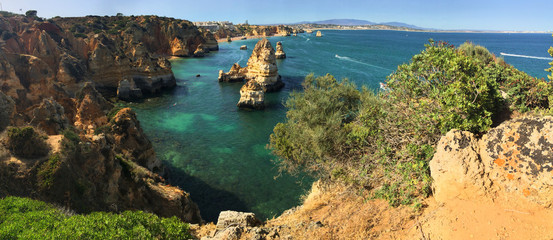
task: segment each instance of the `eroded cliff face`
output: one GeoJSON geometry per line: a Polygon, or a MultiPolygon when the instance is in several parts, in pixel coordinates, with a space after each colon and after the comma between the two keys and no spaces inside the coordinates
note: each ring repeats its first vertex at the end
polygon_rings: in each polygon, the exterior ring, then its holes
{"type": "Polygon", "coordinates": [[[48,142],[53,150],[46,156],[35,159],[18,159],[0,144],[0,180],[6,184],[0,187],[0,196],[11,195],[32,197],[65,206],[78,212],[140,210],[156,213],[161,216],[176,216],[188,222],[202,222],[197,206],[183,190],[167,184],[163,178],[165,171],[134,113],[131,109],[118,109],[106,98],[118,94],[122,99],[131,100],[150,95],[176,84],[167,56],[196,56],[218,48],[214,37],[208,32],[201,32],[188,21],[150,16],[128,17],[106,17],[56,18],[45,21],[38,18],[21,16],[5,17],[0,16],[0,109],[4,110],[0,116],[0,138],[6,138],[5,125],[20,126],[29,125],[49,135],[48,142]],[[46,169],[49,175],[46,181],[44,173],[46,169]]]}
{"type": "Polygon", "coordinates": [[[124,17],[104,17],[92,16],[77,18],[54,18],[47,21],[38,18],[21,16],[4,17],[0,16],[0,82],[3,91],[14,99],[20,108],[26,108],[34,104],[38,104],[44,96],[52,96],[54,93],[63,97],[73,97],[77,90],[83,87],[84,82],[92,81],[96,89],[106,96],[115,96],[122,80],[132,82],[134,90],[139,89],[141,94],[130,95],[123,99],[128,100],[157,93],[163,89],[176,86],[170,62],[165,58],[169,56],[190,57],[201,56],[210,51],[219,49],[214,36],[207,31],[198,30],[190,21],[152,16],[124,17]]]}

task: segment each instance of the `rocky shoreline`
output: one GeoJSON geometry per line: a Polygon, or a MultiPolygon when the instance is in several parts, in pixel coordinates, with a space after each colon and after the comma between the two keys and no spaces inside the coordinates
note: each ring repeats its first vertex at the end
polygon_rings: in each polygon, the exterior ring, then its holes
{"type": "Polygon", "coordinates": [[[20,131],[18,127],[31,126],[38,134],[45,133],[50,151],[45,155],[28,159],[16,155],[2,145],[0,149],[0,178],[5,184],[0,187],[0,197],[11,195],[34,198],[64,206],[77,212],[140,210],[154,213],[164,217],[176,216],[187,222],[196,223],[202,222],[198,207],[186,192],[168,184],[163,177],[166,173],[149,140],[143,132],[133,111],[129,108],[121,109],[106,99],[114,97],[128,101],[139,100],[176,86],[175,80],[168,57],[202,57],[206,52],[218,50],[218,43],[210,32],[196,28],[190,21],[153,16],[122,16],[106,17],[92,16],[73,18],[55,18],[46,20],[33,15],[0,16],[0,75],[2,118],[5,123],[0,129],[2,142],[6,142],[11,135],[4,132],[6,125],[14,126],[11,131],[20,131]],[[43,174],[48,171],[48,178],[43,174]]]}

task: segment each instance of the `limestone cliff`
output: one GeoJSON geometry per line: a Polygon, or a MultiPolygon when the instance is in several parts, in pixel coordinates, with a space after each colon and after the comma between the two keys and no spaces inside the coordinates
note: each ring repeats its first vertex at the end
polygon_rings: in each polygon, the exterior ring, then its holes
{"type": "Polygon", "coordinates": [[[277,42],[276,47],[275,57],[278,59],[282,59],[286,58],[286,54],[283,50],[282,44],[279,40],[279,42],[277,42]]]}
{"type": "Polygon", "coordinates": [[[34,159],[17,159],[0,143],[0,180],[4,183],[0,188],[0,196],[11,195],[33,197],[67,207],[78,212],[140,210],[156,213],[161,216],[176,216],[188,222],[201,222],[199,210],[188,194],[179,188],[168,185],[162,177],[164,168],[154,151],[151,143],[143,132],[135,115],[130,109],[119,110],[105,98],[117,95],[122,99],[133,100],[175,85],[175,80],[167,56],[195,56],[218,48],[212,33],[200,31],[188,21],[152,16],[126,17],[104,17],[90,16],[79,18],[56,18],[45,21],[36,17],[14,16],[6,17],[0,16],[0,138],[6,138],[4,129],[7,125],[18,126],[31,126],[50,135],[48,141],[52,149],[48,156],[34,159]]]}
{"type": "Polygon", "coordinates": [[[157,93],[162,89],[174,87],[176,83],[170,65],[165,56],[179,56],[184,57],[201,56],[210,51],[219,49],[215,38],[210,32],[198,30],[190,21],[153,16],[122,17],[107,17],[92,16],[73,18],[55,18],[45,21],[36,17],[17,16],[0,17],[0,81],[3,91],[15,100],[18,108],[26,108],[35,104],[39,104],[44,97],[53,96],[57,99],[65,97],[71,97],[88,81],[93,82],[96,89],[106,96],[115,96],[121,86],[121,82],[125,80],[132,84],[131,90],[139,90],[141,94],[125,94],[126,89],[122,89],[121,99],[130,100],[157,93]]]}

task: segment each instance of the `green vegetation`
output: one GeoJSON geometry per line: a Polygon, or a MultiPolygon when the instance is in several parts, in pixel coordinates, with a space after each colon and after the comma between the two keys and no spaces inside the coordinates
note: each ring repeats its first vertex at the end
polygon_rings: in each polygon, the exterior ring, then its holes
{"type": "Polygon", "coordinates": [[[418,203],[418,197],[430,195],[431,180],[428,163],[435,152],[434,148],[441,136],[452,129],[460,129],[479,134],[486,132],[492,126],[494,117],[510,106],[510,111],[539,111],[549,108],[549,100],[553,92],[552,84],[529,76],[498,59],[481,46],[465,43],[458,49],[444,42],[430,41],[425,50],[413,57],[410,63],[401,65],[387,78],[387,90],[376,94],[364,88],[360,91],[346,79],[338,81],[330,75],[319,77],[307,76],[303,85],[305,91],[292,93],[285,105],[288,109],[286,121],[275,126],[269,145],[275,155],[280,157],[279,162],[283,169],[291,171],[301,168],[320,175],[372,190],[373,196],[386,199],[393,205],[418,203]],[[500,91],[506,92],[506,101],[502,97],[500,91]]]}
{"type": "Polygon", "coordinates": [[[170,218],[160,218],[155,215],[138,211],[134,212],[128,211],[118,214],[99,212],[86,215],[78,215],[68,216],[61,211],[46,203],[25,198],[8,197],[0,200],[0,239],[191,239],[192,237],[189,232],[189,225],[174,217],[170,218]]]}
{"type": "Polygon", "coordinates": [[[41,165],[39,169],[37,174],[38,180],[38,185],[41,190],[46,190],[53,186],[54,180],[54,174],[56,173],[60,166],[62,161],[60,155],[58,154],[52,154],[46,162],[41,165]]]}
{"type": "Polygon", "coordinates": [[[7,129],[8,135],[7,133],[6,145],[9,150],[16,156],[26,158],[33,158],[46,156],[50,150],[49,146],[46,142],[47,136],[40,134],[32,127],[24,127],[20,128],[16,127],[12,127],[7,129]]]}

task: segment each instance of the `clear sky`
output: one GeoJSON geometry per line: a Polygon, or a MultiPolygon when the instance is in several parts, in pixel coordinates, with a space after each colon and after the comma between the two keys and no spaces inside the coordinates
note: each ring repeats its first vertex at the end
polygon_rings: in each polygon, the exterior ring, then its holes
{"type": "Polygon", "coordinates": [[[26,10],[32,9],[37,10],[39,17],[99,15],[114,15],[119,12],[128,15],[157,15],[185,19],[192,21],[230,21],[234,23],[242,23],[247,20],[251,24],[291,23],[303,21],[311,21],[342,18],[360,19],[376,22],[388,22],[393,21],[402,22],[428,28],[445,29],[540,31],[553,31],[553,0],[392,0],[275,0],[271,1],[263,0],[166,0],[90,0],[86,1],[76,0],[0,0],[3,10],[24,14],[26,10]]]}

